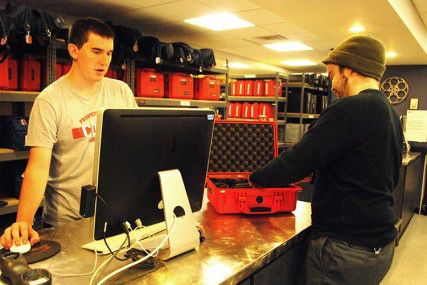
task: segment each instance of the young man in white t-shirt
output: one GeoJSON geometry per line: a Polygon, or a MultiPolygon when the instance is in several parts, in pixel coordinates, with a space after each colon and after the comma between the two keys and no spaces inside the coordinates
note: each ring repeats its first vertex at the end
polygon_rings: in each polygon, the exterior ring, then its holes
{"type": "Polygon", "coordinates": [[[10,247],[13,241],[16,245],[29,241],[33,245],[40,240],[38,233],[32,227],[34,216],[44,196],[45,200],[44,217],[45,222],[52,225],[80,218],[79,213],[79,207],[81,186],[91,183],[94,149],[94,140],[96,129],[96,111],[101,107],[119,108],[130,107],[137,107],[132,91],[124,82],[104,77],[109,68],[113,51],[113,31],[103,22],[95,18],[87,18],[76,21],[71,28],[68,47],[68,51],[73,61],[71,70],[66,74],[43,90],[35,101],[31,113],[26,145],[30,147],[30,153],[21,191],[16,222],[6,229],[0,239],[0,243],[6,248],[10,247]]]}

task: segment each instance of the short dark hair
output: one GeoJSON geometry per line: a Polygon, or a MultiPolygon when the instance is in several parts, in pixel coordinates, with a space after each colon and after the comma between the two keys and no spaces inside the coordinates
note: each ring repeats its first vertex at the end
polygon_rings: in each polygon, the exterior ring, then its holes
{"type": "Polygon", "coordinates": [[[106,23],[101,20],[97,18],[89,17],[91,18],[85,18],[75,21],[71,28],[68,40],[68,42],[73,44],[80,48],[88,41],[88,36],[90,32],[106,38],[114,38],[114,32],[106,23]]]}

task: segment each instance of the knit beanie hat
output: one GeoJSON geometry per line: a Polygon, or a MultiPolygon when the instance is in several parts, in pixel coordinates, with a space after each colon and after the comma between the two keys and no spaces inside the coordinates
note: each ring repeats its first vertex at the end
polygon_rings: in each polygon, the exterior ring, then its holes
{"type": "Polygon", "coordinates": [[[385,62],[386,58],[385,51],[385,47],[383,43],[374,37],[366,35],[357,35],[348,38],[341,43],[331,51],[327,57],[321,62],[325,64],[336,64],[343,67],[347,67],[363,75],[380,80],[385,70],[385,62]]]}

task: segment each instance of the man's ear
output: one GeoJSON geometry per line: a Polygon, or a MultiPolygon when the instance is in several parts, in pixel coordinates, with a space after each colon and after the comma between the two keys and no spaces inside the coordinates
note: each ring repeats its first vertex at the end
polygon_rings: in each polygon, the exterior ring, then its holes
{"type": "Polygon", "coordinates": [[[72,59],[75,60],[78,58],[79,49],[75,44],[69,43],[68,46],[68,51],[72,59]]]}

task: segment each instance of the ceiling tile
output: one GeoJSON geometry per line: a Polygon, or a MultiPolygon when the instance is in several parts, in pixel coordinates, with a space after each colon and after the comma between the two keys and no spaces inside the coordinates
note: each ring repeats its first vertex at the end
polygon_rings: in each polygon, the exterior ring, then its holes
{"type": "Polygon", "coordinates": [[[236,12],[250,10],[257,9],[261,8],[260,7],[250,1],[246,0],[232,0],[234,1],[226,0],[214,0],[216,1],[208,0],[198,0],[198,2],[200,2],[204,4],[213,8],[218,9],[222,11],[236,12]]]}
{"type": "Polygon", "coordinates": [[[237,15],[245,20],[250,22],[256,25],[257,26],[287,22],[285,19],[280,16],[265,9],[255,9],[257,10],[253,10],[237,13],[237,15]]]}

